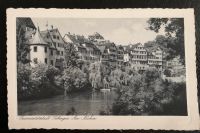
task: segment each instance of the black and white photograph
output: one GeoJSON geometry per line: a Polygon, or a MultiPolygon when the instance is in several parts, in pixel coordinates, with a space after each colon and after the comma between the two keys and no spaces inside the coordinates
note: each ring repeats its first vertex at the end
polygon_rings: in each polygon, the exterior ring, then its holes
{"type": "Polygon", "coordinates": [[[76,120],[84,128],[101,128],[117,129],[121,127],[125,128],[146,129],[166,129],[163,124],[167,123],[172,125],[171,129],[195,129],[198,124],[197,120],[198,113],[196,84],[195,67],[195,44],[193,33],[194,24],[192,17],[192,10],[176,10],[175,14],[169,14],[175,10],[138,10],[134,9],[112,10],[72,10],[40,9],[23,9],[19,10],[15,9],[10,9],[10,14],[8,14],[8,30],[10,41],[8,39],[8,55],[13,58],[9,65],[9,79],[8,99],[11,124],[15,127],[18,118],[21,125],[17,127],[23,127],[22,122],[27,128],[26,121],[35,121],[36,126],[43,128],[46,122],[54,123],[51,128],[61,127],[65,128],[65,121],[72,128],[77,127],[76,120]],[[180,121],[179,125],[173,124],[176,120],[180,121]],[[36,124],[38,120],[43,123],[40,125],[36,124]],[[119,122],[123,123],[122,126],[117,126],[119,122]],[[135,122],[134,127],[131,126],[131,122],[135,122]],[[192,120],[193,124],[187,124],[192,120]],[[100,126],[104,120],[104,126],[100,126]],[[143,122],[143,126],[138,124],[143,122]],[[59,119],[59,123],[55,122],[59,119]]]}
{"type": "Polygon", "coordinates": [[[16,17],[17,55],[17,86],[18,108],[18,115],[82,115],[86,114],[101,115],[187,115],[186,83],[185,78],[185,63],[184,40],[184,18],[178,18],[98,18],[94,19],[88,18],[84,19],[72,18],[46,18],[16,17]]]}

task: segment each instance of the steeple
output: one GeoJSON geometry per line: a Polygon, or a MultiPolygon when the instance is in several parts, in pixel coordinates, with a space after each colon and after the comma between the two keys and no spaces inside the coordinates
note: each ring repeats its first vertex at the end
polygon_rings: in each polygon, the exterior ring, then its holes
{"type": "Polygon", "coordinates": [[[36,32],[34,36],[29,42],[29,44],[40,44],[47,45],[49,44],[45,42],[40,33],[39,28],[40,27],[38,27],[36,32]]]}

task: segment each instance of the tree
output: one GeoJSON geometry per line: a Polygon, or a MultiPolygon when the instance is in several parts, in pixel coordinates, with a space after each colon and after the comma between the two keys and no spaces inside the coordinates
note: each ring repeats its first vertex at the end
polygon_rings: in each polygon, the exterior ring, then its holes
{"type": "Polygon", "coordinates": [[[159,32],[160,28],[164,26],[166,34],[166,36],[170,38],[173,37],[175,38],[174,41],[175,46],[174,44],[168,47],[174,50],[175,50],[175,56],[180,56],[181,60],[181,61],[184,65],[185,60],[184,43],[184,22],[183,18],[152,18],[147,21],[147,22],[149,25],[148,29],[152,30],[156,32],[159,32]]]}
{"type": "Polygon", "coordinates": [[[91,63],[89,67],[89,80],[91,84],[94,89],[98,89],[102,87],[102,78],[100,70],[100,66],[101,67],[99,62],[94,62],[96,63],[91,63]]]}
{"type": "Polygon", "coordinates": [[[27,56],[30,51],[30,49],[28,45],[26,44],[27,40],[25,37],[25,25],[23,25],[17,24],[16,33],[17,50],[17,62],[20,62],[25,64],[26,63],[27,63],[31,61],[27,59],[27,56]]]}
{"type": "Polygon", "coordinates": [[[131,77],[131,80],[129,86],[124,89],[122,89],[117,100],[116,101],[113,105],[113,113],[116,115],[123,115],[121,114],[128,115],[133,115],[150,114],[154,114],[154,113],[162,110],[163,109],[161,101],[165,99],[164,95],[165,93],[165,87],[163,86],[163,82],[160,78],[158,73],[156,70],[152,69],[153,70],[148,70],[144,73],[142,75],[138,74],[131,77]]]}
{"type": "Polygon", "coordinates": [[[75,44],[69,43],[68,43],[65,48],[65,54],[66,52],[65,56],[66,66],[65,65],[66,68],[71,67],[79,67],[79,61],[78,63],[79,56],[77,51],[74,45],[75,44]]]}

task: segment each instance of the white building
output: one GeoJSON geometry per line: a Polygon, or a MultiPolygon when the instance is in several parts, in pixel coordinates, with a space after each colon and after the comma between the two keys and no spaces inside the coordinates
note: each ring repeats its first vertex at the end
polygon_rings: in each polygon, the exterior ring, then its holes
{"type": "Polygon", "coordinates": [[[28,44],[30,47],[29,60],[31,61],[31,65],[33,66],[39,63],[43,63],[45,64],[54,66],[61,69],[63,67],[65,59],[65,50],[64,46],[65,44],[58,30],[59,29],[54,29],[48,30],[48,29],[44,31],[40,31],[39,28],[38,28],[32,38],[28,40],[28,44]]]}
{"type": "Polygon", "coordinates": [[[40,33],[39,28],[38,28],[34,36],[32,37],[34,38],[29,39],[28,43],[30,47],[29,60],[30,58],[31,64],[33,67],[36,64],[41,63],[50,64],[49,57],[50,45],[46,42],[44,40],[40,33]]]}

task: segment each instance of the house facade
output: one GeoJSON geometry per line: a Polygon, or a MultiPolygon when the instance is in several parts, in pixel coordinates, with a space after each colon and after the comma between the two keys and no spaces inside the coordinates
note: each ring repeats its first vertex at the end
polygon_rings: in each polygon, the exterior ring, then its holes
{"type": "Polygon", "coordinates": [[[81,60],[87,62],[95,62],[100,61],[101,56],[101,52],[100,49],[98,49],[96,45],[93,44],[93,43],[83,36],[79,35],[74,35],[76,34],[67,33],[69,34],[65,34],[63,38],[66,44],[70,44],[74,45],[74,46],[78,53],[80,61],[81,60]]]}
{"type": "Polygon", "coordinates": [[[148,68],[147,59],[147,52],[143,45],[140,43],[139,43],[132,45],[131,43],[127,49],[128,52],[130,57],[130,64],[133,69],[136,70],[144,71],[145,70],[148,68]]]}
{"type": "Polygon", "coordinates": [[[58,30],[59,29],[48,29],[44,31],[40,31],[39,27],[38,27],[35,33],[36,34],[33,34],[31,38],[28,39],[27,43],[30,47],[30,51],[28,55],[29,55],[28,57],[31,62],[30,64],[33,66],[34,66],[39,63],[43,63],[45,64],[54,66],[60,69],[61,69],[64,67],[65,55],[64,46],[65,44],[58,30]]]}
{"type": "Polygon", "coordinates": [[[125,51],[126,54],[124,56],[126,60],[126,61],[130,62],[128,63],[134,70],[141,71],[145,71],[147,69],[151,68],[155,68],[159,70],[160,71],[162,71],[163,67],[163,51],[159,48],[152,50],[146,48],[140,43],[136,43],[138,44],[131,44],[127,46],[124,47],[125,51]]]}
{"type": "MultiPolygon", "coordinates": [[[[108,41],[110,40],[105,40],[103,36],[96,32],[92,35],[87,38],[82,35],[77,35],[69,33],[65,34],[63,38],[58,29],[52,27],[41,32],[37,27],[37,31],[31,19],[27,18],[24,20],[18,20],[19,23],[26,23],[30,24],[26,26],[25,29],[27,31],[26,36],[28,39],[28,44],[31,50],[28,57],[31,61],[31,64],[43,63],[54,66],[58,68],[63,68],[65,60],[65,55],[66,53],[65,48],[71,43],[77,51],[80,60],[91,63],[92,62],[98,62],[106,63],[113,66],[120,66],[127,65],[131,66],[135,70],[140,71],[144,71],[149,68],[156,68],[162,72],[163,66],[163,51],[159,48],[152,50],[146,48],[140,43],[135,44],[131,44],[127,46],[116,45],[115,43],[108,41]]],[[[170,63],[167,63],[167,66],[170,66],[170,63]]]]}
{"type": "Polygon", "coordinates": [[[35,35],[30,39],[28,40],[28,44],[30,47],[29,58],[31,62],[29,63],[33,66],[34,66],[39,63],[49,64],[48,60],[49,56],[49,52],[50,46],[43,38],[39,30],[39,27],[36,31],[35,35]]]}

